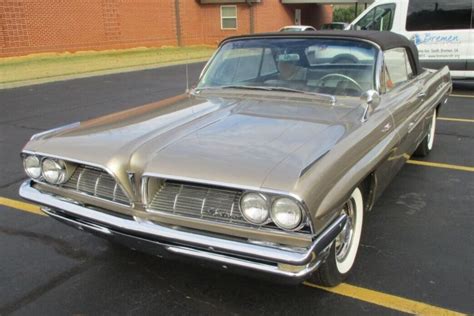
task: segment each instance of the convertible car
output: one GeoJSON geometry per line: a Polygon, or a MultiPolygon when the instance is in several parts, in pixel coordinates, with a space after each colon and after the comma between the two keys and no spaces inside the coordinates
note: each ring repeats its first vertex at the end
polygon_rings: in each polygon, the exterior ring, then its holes
{"type": "Polygon", "coordinates": [[[25,171],[30,178],[21,185],[20,196],[39,204],[46,214],[66,224],[159,256],[186,257],[211,264],[219,269],[245,271],[262,276],[294,282],[310,279],[326,286],[335,286],[347,277],[356,260],[365,214],[411,154],[427,155],[433,147],[437,113],[453,88],[448,67],[435,71],[420,68],[416,47],[402,36],[389,32],[331,31],[313,33],[273,33],[232,37],[224,40],[205,67],[195,88],[182,95],[122,112],[62,127],[32,136],[21,154],[25,171]]]}

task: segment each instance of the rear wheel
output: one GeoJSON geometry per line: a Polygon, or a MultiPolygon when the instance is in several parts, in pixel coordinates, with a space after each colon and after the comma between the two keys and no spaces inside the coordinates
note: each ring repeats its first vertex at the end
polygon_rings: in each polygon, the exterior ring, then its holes
{"type": "Polygon", "coordinates": [[[428,133],[416,150],[414,154],[420,157],[424,157],[428,155],[432,149],[434,144],[435,133],[436,127],[436,120],[437,112],[438,111],[434,110],[432,119],[431,119],[428,133]]]}
{"type": "Polygon", "coordinates": [[[331,247],[329,255],[327,259],[311,277],[311,280],[324,286],[331,287],[338,285],[348,276],[354,264],[359,247],[362,229],[364,207],[363,196],[360,189],[356,188],[351,195],[350,199],[346,202],[341,212],[346,214],[348,218],[344,228],[334,241],[331,247]]]}

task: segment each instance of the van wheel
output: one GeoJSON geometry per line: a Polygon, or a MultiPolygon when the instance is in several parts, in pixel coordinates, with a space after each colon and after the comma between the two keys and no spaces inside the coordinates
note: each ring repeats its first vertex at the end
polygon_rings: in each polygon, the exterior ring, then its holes
{"type": "Polygon", "coordinates": [[[311,277],[310,280],[327,287],[333,287],[341,283],[349,274],[354,264],[359,247],[362,230],[364,207],[363,196],[360,189],[356,188],[351,195],[350,199],[346,202],[341,212],[346,214],[348,219],[341,233],[337,236],[332,245],[327,259],[311,277]]]}
{"type": "Polygon", "coordinates": [[[434,110],[432,119],[431,120],[428,133],[416,150],[414,154],[420,157],[424,157],[428,155],[432,149],[434,144],[435,133],[436,127],[436,122],[437,112],[438,111],[434,110]]]}

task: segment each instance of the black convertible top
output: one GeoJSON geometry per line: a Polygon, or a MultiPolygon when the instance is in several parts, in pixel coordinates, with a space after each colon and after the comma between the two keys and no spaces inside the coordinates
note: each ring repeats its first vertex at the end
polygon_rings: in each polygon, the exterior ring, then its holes
{"type": "Polygon", "coordinates": [[[387,31],[354,31],[330,30],[328,31],[296,32],[284,32],[264,33],[243,35],[235,36],[224,39],[221,43],[229,40],[260,37],[298,37],[309,38],[313,37],[317,38],[324,37],[331,37],[344,38],[356,40],[363,40],[371,42],[379,46],[383,50],[387,50],[400,47],[406,48],[409,53],[411,53],[411,61],[417,74],[421,73],[422,69],[419,63],[418,56],[418,51],[414,43],[408,40],[405,36],[387,31]]]}

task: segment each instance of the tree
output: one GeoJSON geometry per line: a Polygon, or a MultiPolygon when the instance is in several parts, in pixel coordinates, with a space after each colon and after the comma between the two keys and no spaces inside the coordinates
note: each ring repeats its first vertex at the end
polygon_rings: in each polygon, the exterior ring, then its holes
{"type": "Polygon", "coordinates": [[[357,16],[361,13],[362,13],[364,9],[362,6],[358,6],[358,12],[356,16],[355,11],[355,6],[350,6],[352,7],[340,7],[334,8],[333,13],[333,22],[343,22],[348,23],[352,22],[355,18],[357,16]]]}

